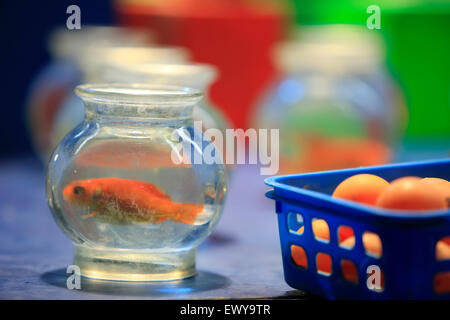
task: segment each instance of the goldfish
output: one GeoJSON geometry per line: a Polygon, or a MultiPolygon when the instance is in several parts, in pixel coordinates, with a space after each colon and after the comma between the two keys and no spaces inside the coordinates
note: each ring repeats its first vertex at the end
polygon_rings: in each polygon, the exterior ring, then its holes
{"type": "Polygon", "coordinates": [[[153,184],[141,181],[112,177],[98,178],[72,181],[63,188],[63,198],[70,204],[78,206],[86,206],[90,213],[82,217],[86,219],[94,217],[109,221],[118,223],[129,222],[136,222],[159,223],[169,219],[173,221],[189,224],[194,224],[197,217],[203,210],[203,204],[185,203],[179,203],[172,201],[171,197],[153,184]]]}

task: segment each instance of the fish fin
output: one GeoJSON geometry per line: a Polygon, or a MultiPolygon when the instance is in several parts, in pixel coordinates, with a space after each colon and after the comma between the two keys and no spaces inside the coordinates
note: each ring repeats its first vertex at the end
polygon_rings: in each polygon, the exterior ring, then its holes
{"type": "Polygon", "coordinates": [[[171,198],[169,195],[162,191],[162,189],[150,183],[144,182],[140,182],[140,186],[146,191],[157,197],[169,200],[171,200],[171,198]]]}
{"type": "Polygon", "coordinates": [[[93,211],[95,212],[92,212],[88,214],[82,216],[83,219],[87,219],[95,216],[100,212],[96,211],[93,211]]]}
{"type": "Polygon", "coordinates": [[[174,215],[170,217],[174,221],[183,223],[188,224],[194,224],[195,221],[198,215],[202,213],[204,205],[202,204],[192,204],[178,203],[179,206],[176,211],[174,215]]]}
{"type": "Polygon", "coordinates": [[[154,221],[154,223],[161,223],[167,220],[169,218],[166,216],[161,216],[163,217],[156,218],[154,221]]]}

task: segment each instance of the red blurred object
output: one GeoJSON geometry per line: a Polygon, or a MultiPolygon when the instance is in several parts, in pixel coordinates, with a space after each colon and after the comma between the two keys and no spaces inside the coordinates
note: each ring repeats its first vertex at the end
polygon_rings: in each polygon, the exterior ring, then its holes
{"type": "Polygon", "coordinates": [[[163,3],[142,3],[138,1],[120,1],[115,5],[120,24],[128,27],[153,29],[159,43],[169,45],[177,45],[187,47],[191,52],[195,61],[213,64],[218,67],[220,74],[218,81],[211,87],[210,95],[213,102],[221,108],[230,119],[235,127],[246,128],[250,121],[249,116],[256,101],[261,93],[276,75],[276,71],[271,58],[271,50],[273,45],[283,38],[285,18],[280,8],[261,4],[255,5],[246,1],[191,0],[187,1],[168,1],[163,3]]]}

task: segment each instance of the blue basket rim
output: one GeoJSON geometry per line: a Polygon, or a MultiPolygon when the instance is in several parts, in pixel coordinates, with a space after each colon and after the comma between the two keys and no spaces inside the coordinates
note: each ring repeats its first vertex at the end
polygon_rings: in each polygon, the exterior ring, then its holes
{"type": "Polygon", "coordinates": [[[294,200],[298,200],[289,195],[300,195],[306,198],[318,200],[323,204],[332,205],[344,209],[361,212],[386,218],[423,220],[426,219],[440,218],[450,216],[450,209],[446,210],[437,210],[422,212],[417,211],[413,212],[406,212],[402,210],[393,210],[383,209],[347,200],[335,198],[330,195],[316,191],[308,190],[298,187],[287,185],[281,181],[293,178],[311,177],[344,173],[361,173],[366,170],[379,169],[394,169],[399,167],[423,165],[444,164],[450,164],[450,157],[449,159],[433,160],[410,162],[405,162],[379,166],[362,167],[306,173],[275,176],[264,179],[265,184],[274,188],[274,192],[273,196],[277,198],[281,196],[276,194],[278,188],[289,193],[280,197],[294,200]]]}

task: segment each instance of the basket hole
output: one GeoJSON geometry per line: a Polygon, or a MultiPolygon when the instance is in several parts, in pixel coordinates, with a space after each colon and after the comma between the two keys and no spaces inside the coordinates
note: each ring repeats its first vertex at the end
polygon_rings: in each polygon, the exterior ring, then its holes
{"type": "Polygon", "coordinates": [[[317,273],[322,274],[320,275],[330,276],[332,273],[332,261],[331,256],[325,253],[319,252],[316,256],[317,273]]]}
{"type": "Polygon", "coordinates": [[[300,246],[295,245],[291,245],[291,255],[293,260],[296,265],[302,267],[306,269],[308,265],[307,260],[307,256],[305,250],[300,246]]]}
{"type": "Polygon", "coordinates": [[[342,259],[341,262],[342,275],[344,279],[355,284],[359,283],[358,282],[358,272],[355,264],[351,261],[346,259],[342,259]]]}
{"type": "Polygon", "coordinates": [[[289,232],[294,234],[301,235],[304,233],[304,220],[302,215],[298,213],[293,212],[289,212],[288,215],[288,224],[289,232]]]}
{"type": "Polygon", "coordinates": [[[330,239],[330,234],[329,227],[326,221],[322,219],[318,219],[314,218],[313,220],[312,218],[312,227],[315,239],[322,242],[329,243],[330,239]]]}
{"type": "Polygon", "coordinates": [[[450,236],[448,236],[441,238],[436,244],[436,260],[446,260],[450,259],[450,236]]]}
{"type": "Polygon", "coordinates": [[[351,227],[343,225],[341,225],[338,229],[338,243],[340,247],[347,249],[353,249],[355,245],[355,236],[354,231],[351,227]]]}
{"type": "Polygon", "coordinates": [[[362,239],[364,248],[367,255],[375,258],[380,258],[382,255],[382,242],[379,236],[375,233],[367,231],[363,233],[362,239]]]}
{"type": "Polygon", "coordinates": [[[367,269],[367,278],[366,285],[369,290],[374,291],[379,293],[384,291],[385,285],[385,278],[384,273],[380,268],[379,266],[375,265],[369,265],[367,269]]]}
{"type": "Polygon", "coordinates": [[[441,272],[436,274],[434,278],[434,291],[439,294],[441,294],[450,293],[450,271],[448,272],[441,272]]]}

